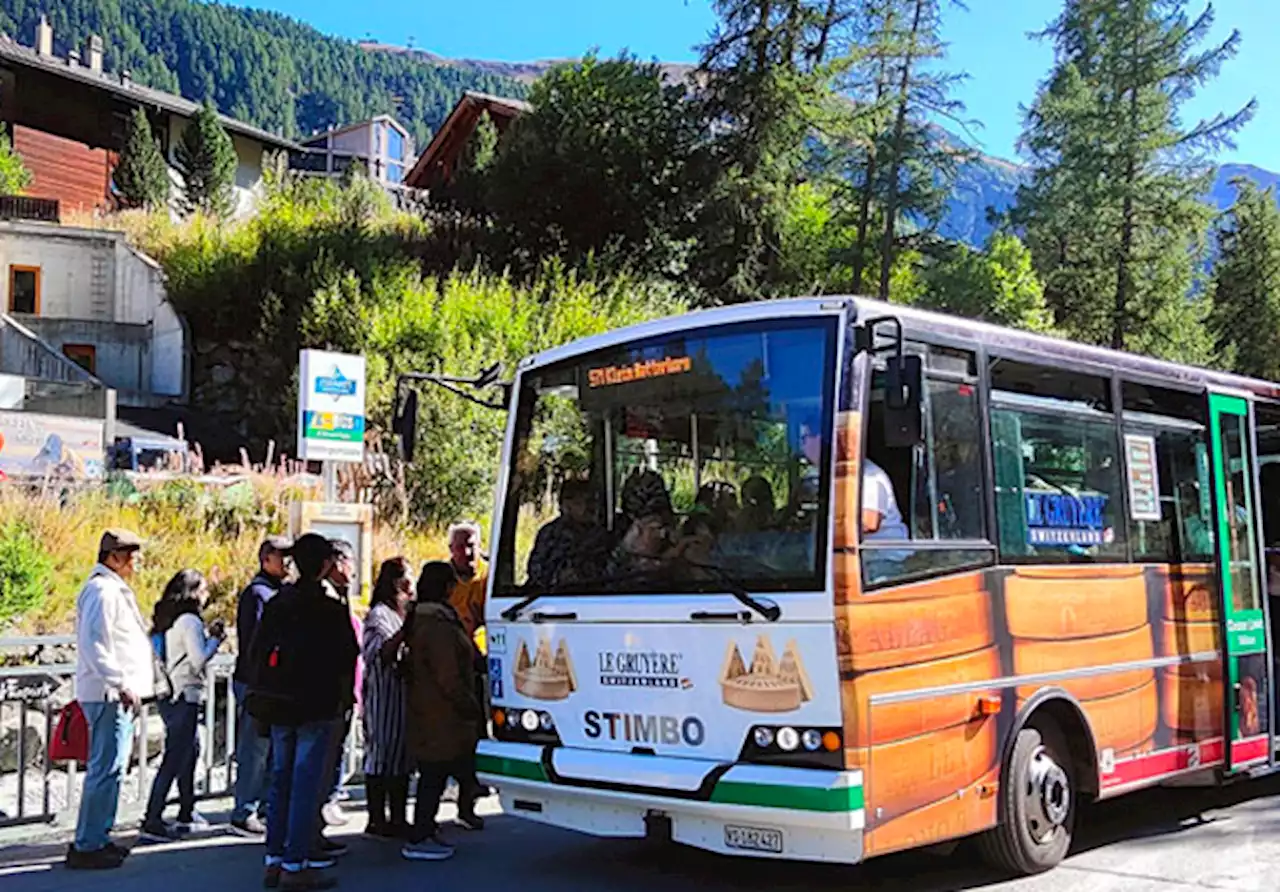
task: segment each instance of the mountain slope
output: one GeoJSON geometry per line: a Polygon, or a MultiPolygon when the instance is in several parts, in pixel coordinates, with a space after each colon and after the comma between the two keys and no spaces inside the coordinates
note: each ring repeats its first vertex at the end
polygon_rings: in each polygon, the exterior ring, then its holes
{"type": "Polygon", "coordinates": [[[465,89],[522,96],[526,86],[502,75],[451,65],[435,64],[405,55],[366,52],[350,41],[325,35],[308,25],[280,14],[183,0],[0,0],[0,29],[30,46],[41,14],[47,13],[55,34],[55,53],[64,58],[70,49],[82,48],[91,33],[100,34],[104,39],[107,71],[129,70],[136,81],[199,101],[210,100],[224,113],[293,138],[385,113],[395,114],[423,145],[465,89]]]}

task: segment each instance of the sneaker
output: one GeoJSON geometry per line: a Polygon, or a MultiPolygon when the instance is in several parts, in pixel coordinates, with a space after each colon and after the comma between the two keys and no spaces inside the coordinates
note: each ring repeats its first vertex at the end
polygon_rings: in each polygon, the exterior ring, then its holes
{"type": "Polygon", "coordinates": [[[485,824],[484,819],[472,812],[473,813],[459,813],[457,819],[460,824],[467,829],[473,831],[483,831],[485,824]]]}
{"type": "Polygon", "coordinates": [[[275,889],[280,886],[282,873],[282,869],[279,863],[265,866],[263,881],[263,887],[267,889],[275,889]]]}
{"type": "Polygon", "coordinates": [[[144,822],[141,827],[139,837],[142,842],[161,843],[174,841],[180,838],[180,834],[177,829],[161,822],[144,822]]]}
{"type": "Polygon", "coordinates": [[[402,857],[408,860],[425,861],[435,861],[446,860],[452,857],[455,852],[454,848],[443,843],[434,836],[420,842],[406,844],[402,849],[402,857]]]}
{"type": "Polygon", "coordinates": [[[266,829],[264,822],[254,814],[244,819],[232,821],[229,826],[230,831],[237,836],[256,839],[265,835],[266,829]]]}
{"type": "Polygon", "coordinates": [[[119,845],[113,841],[109,841],[106,846],[106,849],[116,853],[122,858],[127,858],[131,852],[130,848],[119,845]]]}
{"type": "Polygon", "coordinates": [[[368,838],[381,840],[403,838],[398,835],[398,830],[394,825],[383,822],[375,822],[371,820],[366,826],[362,834],[368,838]]]}
{"type": "Polygon", "coordinates": [[[348,823],[348,816],[336,802],[329,802],[324,805],[321,810],[321,816],[326,826],[340,826],[348,823]]]}
{"type": "Polygon", "coordinates": [[[279,886],[282,892],[311,892],[311,890],[323,890],[330,889],[337,885],[337,881],[334,877],[322,875],[309,867],[297,871],[282,871],[279,886]]]}
{"type": "Polygon", "coordinates": [[[317,839],[316,849],[321,853],[327,856],[335,858],[341,857],[345,855],[349,852],[349,847],[344,843],[329,839],[322,835],[317,839]]]}
{"type": "Polygon", "coordinates": [[[123,865],[125,857],[109,846],[92,852],[82,852],[70,846],[65,861],[66,868],[73,870],[102,870],[117,869],[123,865]]]}
{"type": "Polygon", "coordinates": [[[201,833],[209,831],[212,826],[208,819],[196,810],[189,820],[183,821],[180,817],[176,824],[176,828],[179,832],[184,834],[195,833],[201,833]]]}
{"type": "Polygon", "coordinates": [[[319,852],[313,852],[306,860],[305,864],[306,868],[314,870],[327,870],[336,866],[337,862],[336,858],[319,852]]]}

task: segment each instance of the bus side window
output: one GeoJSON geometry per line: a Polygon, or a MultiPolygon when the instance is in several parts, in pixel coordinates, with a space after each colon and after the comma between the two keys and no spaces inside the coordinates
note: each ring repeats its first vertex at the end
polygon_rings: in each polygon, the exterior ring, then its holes
{"type": "Polygon", "coordinates": [[[909,538],[863,535],[864,584],[878,586],[995,562],[993,547],[976,544],[986,540],[979,409],[973,354],[928,347],[924,388],[924,442],[913,448],[888,449],[881,433],[882,393],[879,374],[873,380],[866,435],[866,458],[883,469],[891,481],[909,538]]]}
{"type": "Polygon", "coordinates": [[[1125,560],[1127,525],[1123,516],[1122,475],[1115,418],[1110,406],[1108,379],[1000,359],[993,360],[991,430],[994,461],[999,548],[1002,559],[1040,562],[1125,560]]]}

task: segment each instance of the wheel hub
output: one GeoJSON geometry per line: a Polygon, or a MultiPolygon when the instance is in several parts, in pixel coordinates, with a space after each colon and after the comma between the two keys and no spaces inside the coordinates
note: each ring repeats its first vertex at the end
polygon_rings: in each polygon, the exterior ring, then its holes
{"type": "Polygon", "coordinates": [[[1036,750],[1030,762],[1025,792],[1026,816],[1029,831],[1037,841],[1042,841],[1063,825],[1069,816],[1072,793],[1067,773],[1043,746],[1036,750]]]}

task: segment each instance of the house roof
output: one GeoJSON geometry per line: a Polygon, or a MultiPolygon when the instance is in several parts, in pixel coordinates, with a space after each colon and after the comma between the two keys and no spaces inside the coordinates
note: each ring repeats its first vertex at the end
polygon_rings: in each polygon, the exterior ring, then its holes
{"type": "Polygon", "coordinates": [[[458,101],[404,180],[405,185],[415,188],[427,188],[438,178],[447,177],[467,140],[477,125],[481,114],[486,111],[500,127],[533,108],[530,104],[522,100],[471,91],[466,91],[458,101]]]}
{"type": "MultiPolygon", "coordinates": [[[[24,46],[6,35],[0,38],[0,66],[26,68],[61,77],[110,94],[132,104],[152,106],[186,118],[194,118],[201,105],[180,96],[153,89],[105,72],[97,72],[85,66],[69,64],[67,60],[51,56],[42,56],[32,48],[24,46]]],[[[219,121],[228,132],[245,137],[275,148],[297,150],[301,148],[295,142],[247,123],[219,114],[219,121]]]]}

